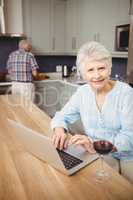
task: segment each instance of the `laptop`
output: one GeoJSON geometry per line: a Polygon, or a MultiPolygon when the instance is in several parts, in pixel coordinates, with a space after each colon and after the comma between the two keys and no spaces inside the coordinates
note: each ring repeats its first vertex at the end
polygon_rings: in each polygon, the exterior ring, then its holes
{"type": "Polygon", "coordinates": [[[10,119],[8,119],[9,124],[15,129],[15,133],[14,131],[16,137],[23,145],[29,152],[41,160],[45,161],[46,162],[50,165],[63,173],[67,175],[71,175],[73,174],[90,163],[98,158],[98,154],[90,154],[83,149],[82,147],[74,145],[69,145],[69,147],[65,150],[60,150],[56,149],[52,143],[52,139],[38,132],[26,127],[23,125],[17,122],[10,119]]]}

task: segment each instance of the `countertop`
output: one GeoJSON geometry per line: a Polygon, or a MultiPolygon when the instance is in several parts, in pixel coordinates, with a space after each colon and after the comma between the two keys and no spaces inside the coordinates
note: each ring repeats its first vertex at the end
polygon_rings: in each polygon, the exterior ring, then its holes
{"type": "Polygon", "coordinates": [[[0,82],[0,86],[11,86],[12,84],[12,82],[0,82]]]}
{"type": "Polygon", "coordinates": [[[105,169],[111,174],[109,180],[101,184],[96,181],[95,176],[96,171],[99,169],[100,163],[98,159],[75,174],[69,177],[61,173],[53,168],[43,161],[38,159],[34,156],[28,152],[24,148],[17,140],[15,136],[15,131],[8,123],[7,118],[15,120],[23,124],[28,127],[48,136],[49,137],[52,133],[50,129],[50,117],[49,117],[32,103],[21,98],[17,96],[7,95],[0,95],[0,109],[1,113],[0,118],[0,175],[0,200],[38,200],[53,200],[80,200],[78,199],[87,200],[90,198],[93,200],[101,199],[102,200],[133,200],[133,185],[131,184],[114,170],[104,162],[105,169]]]}
{"type": "MultiPolygon", "coordinates": [[[[73,75],[66,78],[62,78],[62,74],[60,73],[52,72],[54,73],[47,73],[47,75],[51,78],[47,79],[38,81],[34,81],[35,84],[39,82],[40,82],[44,83],[42,82],[56,81],[60,81],[60,82],[68,84],[74,86],[78,86],[86,83],[82,80],[78,80],[76,76],[77,75],[73,75]]],[[[11,86],[12,84],[12,82],[8,81],[10,82],[6,81],[8,82],[0,82],[0,86],[11,86]]]]}
{"type": "Polygon", "coordinates": [[[47,73],[47,75],[51,78],[39,81],[34,81],[34,83],[40,82],[44,83],[42,82],[49,82],[56,81],[67,84],[73,86],[77,87],[77,86],[85,84],[85,81],[84,81],[80,79],[81,80],[77,79],[76,73],[75,75],[72,75],[66,78],[63,78],[61,73],[54,72],[52,73],[47,73]]]}

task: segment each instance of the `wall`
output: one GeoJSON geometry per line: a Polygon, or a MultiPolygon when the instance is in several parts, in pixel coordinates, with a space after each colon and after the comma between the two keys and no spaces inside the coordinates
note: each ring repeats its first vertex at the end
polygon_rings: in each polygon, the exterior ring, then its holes
{"type": "MultiPolygon", "coordinates": [[[[67,64],[69,66],[70,70],[72,66],[76,65],[76,56],[36,56],[36,59],[37,61],[41,72],[55,72],[56,70],[56,65],[63,65],[67,64]]],[[[112,64],[113,62],[112,71],[112,76],[114,79],[116,74],[117,74],[119,79],[124,80],[126,80],[127,61],[127,58],[112,58],[112,64]]]]}
{"type": "Polygon", "coordinates": [[[5,71],[6,69],[6,64],[8,57],[9,53],[17,49],[18,45],[18,42],[20,38],[12,37],[13,38],[9,37],[0,37],[0,71],[5,71]]]}
{"type": "Polygon", "coordinates": [[[76,57],[76,56],[59,55],[48,56],[48,55],[46,56],[35,56],[38,64],[39,66],[39,70],[42,72],[55,72],[56,70],[56,66],[59,65],[67,65],[71,70],[71,67],[75,65],[76,57]]]}

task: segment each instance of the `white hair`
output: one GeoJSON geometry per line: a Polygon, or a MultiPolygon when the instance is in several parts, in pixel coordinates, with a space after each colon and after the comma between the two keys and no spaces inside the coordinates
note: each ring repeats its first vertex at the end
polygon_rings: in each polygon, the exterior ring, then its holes
{"type": "Polygon", "coordinates": [[[106,63],[107,67],[109,67],[111,71],[112,63],[112,59],[110,54],[108,50],[101,44],[97,42],[93,41],[85,43],[83,46],[82,45],[78,52],[77,57],[76,63],[77,67],[77,69],[81,74],[83,76],[85,64],[85,60],[88,59],[88,62],[98,61],[106,63]]]}
{"type": "Polygon", "coordinates": [[[19,48],[24,48],[25,45],[31,45],[31,44],[28,40],[24,39],[22,40],[20,40],[19,44],[19,48]]]}

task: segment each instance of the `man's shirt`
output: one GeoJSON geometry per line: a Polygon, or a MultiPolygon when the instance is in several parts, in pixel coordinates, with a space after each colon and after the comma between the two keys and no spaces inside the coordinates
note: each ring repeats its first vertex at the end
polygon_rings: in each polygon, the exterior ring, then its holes
{"type": "Polygon", "coordinates": [[[8,72],[10,75],[12,81],[32,82],[33,78],[32,73],[32,71],[36,70],[38,67],[37,63],[32,53],[28,52],[27,52],[23,49],[19,49],[19,50],[12,52],[9,56],[9,58],[7,62],[7,68],[8,72]]]}
{"type": "Polygon", "coordinates": [[[121,151],[129,150],[133,151],[133,90],[128,84],[117,81],[113,89],[107,93],[101,110],[99,110],[96,101],[95,94],[91,87],[87,84],[80,87],[77,90],[68,102],[61,111],[56,113],[52,121],[52,129],[56,127],[63,127],[68,130],[68,124],[73,124],[76,120],[81,119],[84,127],[85,133],[94,140],[99,139],[104,139],[108,140],[114,144],[120,152],[121,151]]]}

